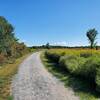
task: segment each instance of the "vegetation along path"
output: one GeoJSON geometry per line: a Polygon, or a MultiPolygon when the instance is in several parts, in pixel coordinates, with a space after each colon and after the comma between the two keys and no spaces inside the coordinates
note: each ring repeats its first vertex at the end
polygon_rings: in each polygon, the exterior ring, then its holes
{"type": "Polygon", "coordinates": [[[40,52],[37,52],[31,55],[31,56],[24,60],[22,64],[20,65],[18,73],[14,78],[12,84],[12,92],[14,99],[15,100],[79,100],[79,98],[75,96],[72,90],[70,89],[66,89],[63,84],[48,72],[45,68],[41,62],[40,57],[40,52]]]}

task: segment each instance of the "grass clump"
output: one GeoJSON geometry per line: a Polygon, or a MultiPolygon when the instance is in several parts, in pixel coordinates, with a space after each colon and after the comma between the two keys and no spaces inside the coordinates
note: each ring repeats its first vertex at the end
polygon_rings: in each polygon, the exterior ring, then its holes
{"type": "Polygon", "coordinates": [[[14,60],[16,61],[12,64],[10,64],[2,65],[4,66],[0,68],[0,100],[13,100],[13,98],[14,97],[10,96],[10,90],[12,77],[15,75],[18,69],[18,65],[22,62],[22,60],[26,58],[28,55],[26,55],[22,57],[17,59],[18,60],[14,60]]]}
{"type": "Polygon", "coordinates": [[[83,100],[97,100],[97,98],[100,98],[99,93],[100,95],[100,54],[98,49],[98,51],[94,50],[70,50],[66,49],[62,50],[56,50],[50,49],[52,50],[49,50],[45,53],[45,57],[44,58],[48,60],[46,63],[48,65],[45,65],[50,67],[47,67],[54,75],[58,77],[66,83],[66,86],[68,86],[72,87],[75,92],[79,94],[80,98],[83,100]],[[56,60],[56,61],[51,57],[50,56],[51,53],[54,58],[55,56],[53,54],[59,55],[59,60],[56,60]],[[84,97],[88,97],[88,99],[85,99],[86,98],[84,97]],[[83,99],[81,98],[85,98],[83,99]],[[65,55],[62,55],[63,54],[65,55]]]}
{"type": "Polygon", "coordinates": [[[59,65],[66,68],[70,73],[74,74],[78,74],[79,72],[79,70],[81,66],[85,61],[84,62],[84,58],[76,56],[70,55],[69,56],[65,55],[67,56],[62,56],[59,61],[59,65]]]}

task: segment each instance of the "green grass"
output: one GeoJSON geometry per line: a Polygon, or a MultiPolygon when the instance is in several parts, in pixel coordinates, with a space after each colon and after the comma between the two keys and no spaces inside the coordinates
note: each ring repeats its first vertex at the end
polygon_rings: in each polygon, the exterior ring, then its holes
{"type": "Polygon", "coordinates": [[[18,58],[15,62],[11,64],[7,64],[1,67],[0,70],[0,100],[13,100],[13,98],[10,94],[11,81],[13,76],[15,75],[18,69],[18,65],[30,54],[27,54],[22,57],[18,58]]]}
{"type": "Polygon", "coordinates": [[[13,96],[8,96],[7,100],[8,99],[9,100],[13,100],[13,96]]]}
{"type": "Polygon", "coordinates": [[[76,95],[80,97],[80,100],[98,100],[99,97],[100,99],[100,97],[99,93],[96,92],[93,86],[94,85],[90,83],[92,82],[87,81],[87,80],[77,76],[77,77],[73,75],[66,71],[66,69],[62,68],[57,64],[51,61],[44,56],[44,53],[42,53],[41,56],[42,61],[45,66],[49,72],[50,72],[60,80],[60,81],[64,82],[65,87],[70,87],[74,90],[75,94],[76,95]]]}

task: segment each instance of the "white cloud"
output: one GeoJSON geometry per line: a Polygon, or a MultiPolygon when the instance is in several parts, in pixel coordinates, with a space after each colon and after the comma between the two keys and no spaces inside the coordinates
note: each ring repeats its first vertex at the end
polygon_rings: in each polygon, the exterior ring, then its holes
{"type": "Polygon", "coordinates": [[[51,43],[51,45],[60,46],[67,46],[67,42],[63,41],[59,42],[51,43]]]}

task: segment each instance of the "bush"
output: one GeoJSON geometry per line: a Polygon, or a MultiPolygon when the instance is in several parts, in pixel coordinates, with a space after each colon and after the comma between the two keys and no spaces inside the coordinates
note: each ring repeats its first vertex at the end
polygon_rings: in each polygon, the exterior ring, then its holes
{"type": "Polygon", "coordinates": [[[85,59],[81,57],[73,55],[67,55],[69,56],[64,56],[60,58],[59,62],[60,66],[63,66],[71,73],[78,75],[80,72],[81,67],[85,61],[85,59]]]}
{"type": "Polygon", "coordinates": [[[81,52],[80,55],[80,57],[88,58],[88,57],[92,56],[92,53],[88,52],[81,52]]]}
{"type": "Polygon", "coordinates": [[[68,71],[69,72],[76,76],[80,76],[88,80],[89,81],[90,81],[96,84],[97,85],[96,90],[100,92],[100,57],[98,56],[93,56],[86,58],[76,56],[72,55],[68,56],[64,56],[60,58],[59,62],[60,66],[61,66],[67,69],[68,71]]]}
{"type": "Polygon", "coordinates": [[[58,63],[61,67],[67,69],[65,70],[72,74],[76,76],[81,76],[81,77],[86,79],[87,80],[89,81],[87,82],[93,82],[90,84],[93,84],[95,88],[95,84],[97,85],[96,90],[100,92],[100,53],[95,51],[96,52],[83,52],[83,51],[79,53],[68,53],[60,52],[48,51],[45,53],[48,58],[49,59],[54,61],[52,62],[54,62],[58,63]]]}
{"type": "Polygon", "coordinates": [[[45,53],[46,57],[55,62],[58,63],[59,60],[61,55],[56,53],[48,52],[46,51],[45,53]]]}
{"type": "Polygon", "coordinates": [[[82,66],[80,71],[80,75],[81,75],[91,80],[95,81],[96,75],[96,70],[100,65],[100,58],[96,56],[92,56],[88,58],[87,58],[85,62],[82,66]]]}
{"type": "Polygon", "coordinates": [[[96,74],[96,70],[100,65],[100,58],[97,56],[93,56],[86,58],[73,55],[69,55],[71,56],[64,56],[60,58],[59,62],[60,66],[62,66],[66,68],[69,72],[75,74],[75,75],[79,75],[86,78],[91,80],[95,80],[96,74]]]}
{"type": "Polygon", "coordinates": [[[97,68],[97,72],[96,79],[96,85],[97,83],[96,89],[99,93],[100,91],[100,68],[97,68]]]}

